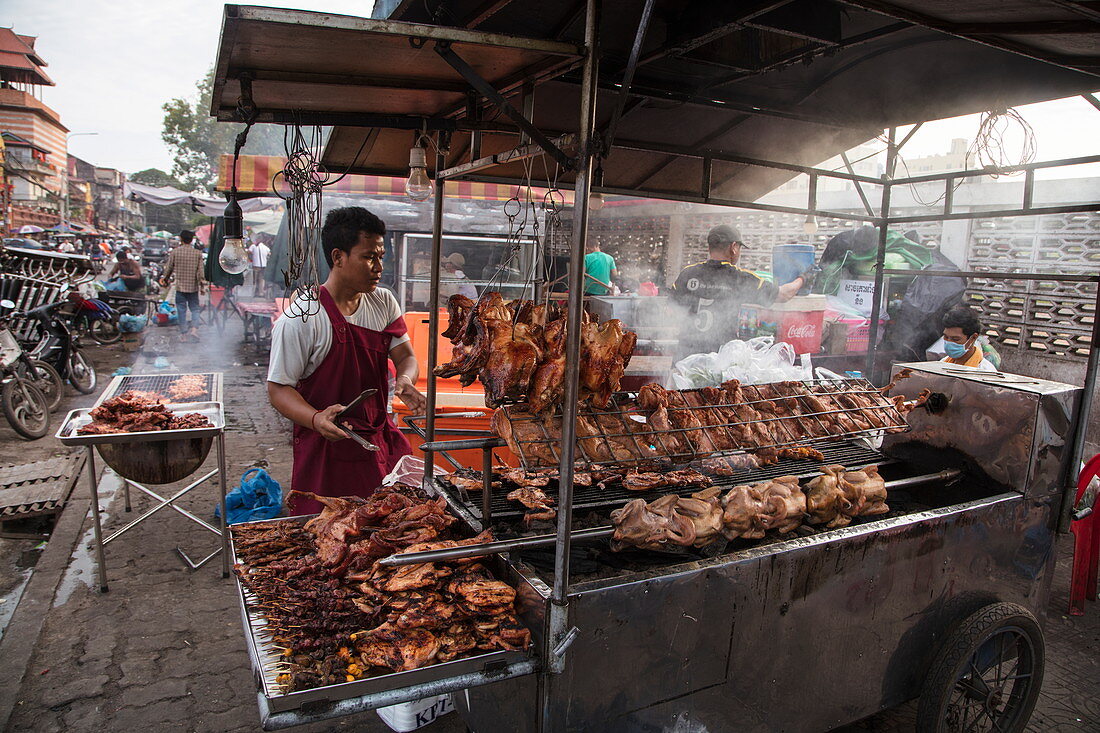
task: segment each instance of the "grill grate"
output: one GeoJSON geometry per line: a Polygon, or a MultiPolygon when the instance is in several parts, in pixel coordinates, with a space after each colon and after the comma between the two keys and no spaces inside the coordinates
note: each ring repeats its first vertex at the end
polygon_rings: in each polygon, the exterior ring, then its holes
{"type": "Polygon", "coordinates": [[[199,373],[197,374],[175,374],[129,375],[115,378],[98,400],[97,405],[124,392],[132,390],[159,393],[171,402],[221,401],[221,373],[199,373]],[[184,399],[175,399],[170,395],[171,387],[182,377],[202,377],[204,393],[189,395],[184,399]]]}
{"type": "MultiPolygon", "coordinates": [[[[668,405],[652,411],[640,408],[637,393],[615,393],[607,409],[579,411],[577,418],[577,462],[589,468],[647,462],[658,456],[682,463],[704,457],[728,455],[739,451],[812,445],[909,429],[898,407],[865,379],[845,379],[736,386],[739,396],[730,401],[715,401],[702,390],[667,391],[668,405]],[[676,428],[677,420],[686,423],[676,428]]],[[[527,471],[559,464],[561,438],[560,417],[534,416],[521,405],[502,407],[497,429],[527,471]]]]}
{"type": "MultiPolygon", "coordinates": [[[[711,477],[715,486],[726,487],[756,483],[787,475],[795,475],[801,478],[818,475],[822,465],[839,464],[851,469],[887,461],[882,453],[862,445],[845,442],[818,446],[824,457],[823,462],[806,459],[782,459],[775,464],[741,472],[731,476],[711,477]]],[[[697,486],[665,487],[649,491],[630,491],[618,483],[601,490],[598,486],[574,486],[573,510],[586,510],[618,508],[633,499],[640,498],[650,501],[670,492],[685,496],[701,489],[697,486]]],[[[506,497],[510,489],[506,485],[494,491],[491,500],[491,517],[493,521],[522,519],[527,509],[517,502],[509,501],[506,497]]],[[[465,507],[468,512],[478,519],[482,519],[480,491],[463,496],[445,481],[436,478],[436,485],[465,507]]],[[[552,481],[544,490],[557,503],[559,490],[556,481],[552,481]]]]}

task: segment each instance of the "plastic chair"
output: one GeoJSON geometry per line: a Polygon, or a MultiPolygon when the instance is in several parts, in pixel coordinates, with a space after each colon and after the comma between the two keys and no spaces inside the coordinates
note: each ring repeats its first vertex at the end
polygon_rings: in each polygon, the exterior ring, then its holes
{"type": "MultiPolygon", "coordinates": [[[[1085,615],[1085,600],[1097,601],[1098,575],[1100,571],[1100,495],[1092,506],[1092,514],[1071,523],[1071,532],[1075,535],[1070,595],[1069,614],[1073,616],[1085,615]]],[[[1075,506],[1080,500],[1093,477],[1100,475],[1100,454],[1089,459],[1079,477],[1077,492],[1075,498],[1075,506]]]]}

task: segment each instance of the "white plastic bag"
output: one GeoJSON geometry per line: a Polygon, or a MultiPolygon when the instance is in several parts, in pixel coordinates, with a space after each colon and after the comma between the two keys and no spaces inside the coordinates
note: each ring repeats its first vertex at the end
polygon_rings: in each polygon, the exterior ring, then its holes
{"type": "Polygon", "coordinates": [[[807,364],[795,367],[795,353],[792,346],[785,342],[775,343],[774,337],[762,336],[747,341],[733,340],[726,343],[716,352],[691,355],[675,364],[671,377],[673,386],[678,389],[688,389],[718,385],[727,380],[736,379],[745,384],[758,384],[788,380],[802,380],[812,378],[812,373],[807,364]]]}
{"type": "MultiPolygon", "coordinates": [[[[382,486],[391,486],[400,483],[410,486],[421,486],[423,482],[425,464],[423,460],[410,454],[400,458],[391,471],[382,481],[382,486]]],[[[434,475],[440,475],[450,473],[437,463],[434,468],[434,475]]]]}
{"type": "Polygon", "coordinates": [[[408,733],[430,724],[440,717],[455,710],[450,694],[445,694],[376,709],[379,716],[396,733],[408,733]]]}

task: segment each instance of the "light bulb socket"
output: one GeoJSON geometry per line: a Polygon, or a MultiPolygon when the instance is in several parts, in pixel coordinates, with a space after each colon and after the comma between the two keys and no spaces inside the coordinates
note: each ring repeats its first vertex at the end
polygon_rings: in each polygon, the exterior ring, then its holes
{"type": "Polygon", "coordinates": [[[415,146],[410,149],[409,162],[409,168],[422,168],[426,169],[427,165],[426,156],[426,151],[425,147],[415,146]]]}
{"type": "Polygon", "coordinates": [[[231,194],[223,213],[224,231],[224,236],[226,239],[235,238],[243,238],[243,212],[236,198],[235,194],[231,194]]]}

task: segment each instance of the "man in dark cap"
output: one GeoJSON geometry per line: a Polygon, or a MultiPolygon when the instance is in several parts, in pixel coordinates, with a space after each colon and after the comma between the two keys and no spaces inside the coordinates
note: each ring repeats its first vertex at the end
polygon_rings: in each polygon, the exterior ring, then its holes
{"type": "Polygon", "coordinates": [[[747,303],[765,306],[790,300],[805,283],[801,277],[779,287],[764,280],[751,271],[738,267],[737,263],[745,245],[738,230],[730,225],[720,225],[712,228],[707,237],[709,256],[707,260],[684,267],[673,287],[672,300],[689,310],[690,315],[681,337],[680,355],[714,351],[738,335],[740,305],[747,303]]]}

